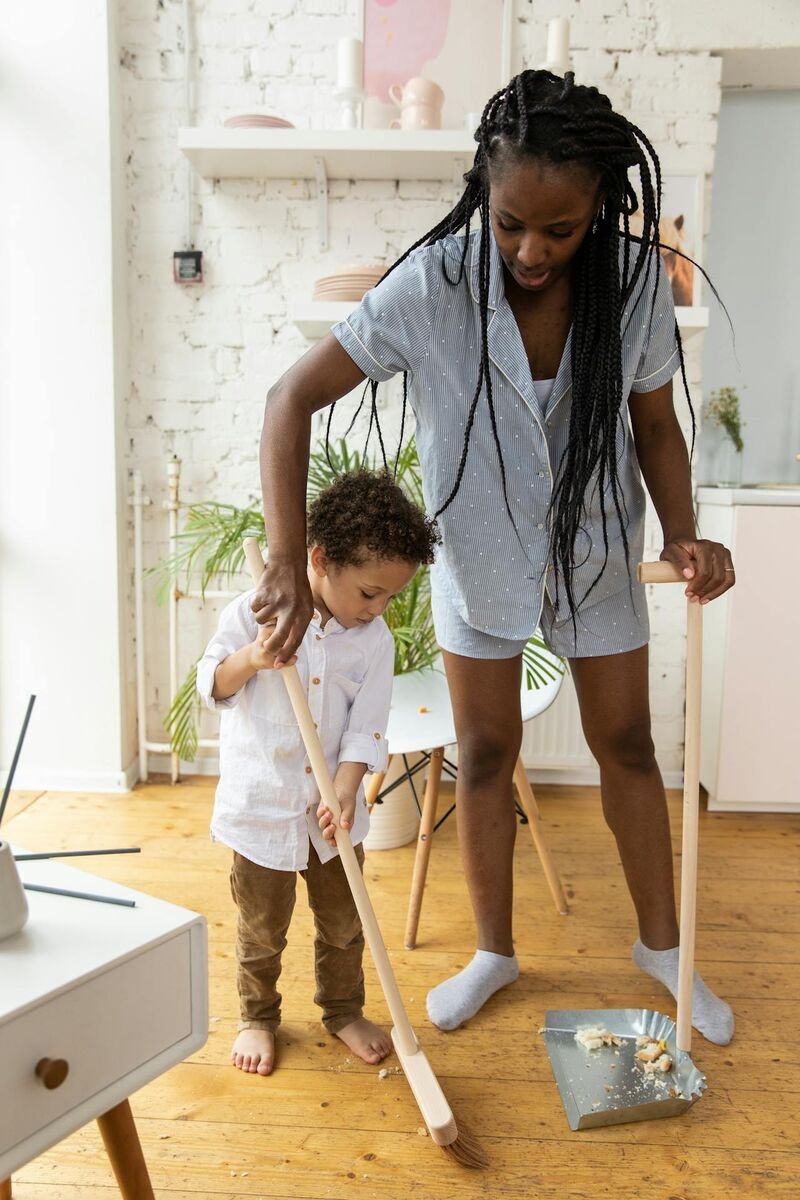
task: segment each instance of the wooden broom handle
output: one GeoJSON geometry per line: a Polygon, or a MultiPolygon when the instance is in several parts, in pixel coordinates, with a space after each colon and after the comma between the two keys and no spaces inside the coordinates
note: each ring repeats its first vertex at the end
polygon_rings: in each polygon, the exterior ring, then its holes
{"type": "MultiPolygon", "coordinates": [[[[414,1055],[420,1046],[408,1019],[380,929],[348,832],[338,827],[341,810],[327,763],[309,707],[305,691],[295,666],[282,666],[280,672],[286,686],[321,798],[333,814],[337,826],[336,844],[388,1006],[401,1054],[414,1055]]],[[[253,581],[257,584],[263,572],[264,562],[256,538],[246,538],[244,542],[245,557],[253,581]]]]}
{"type": "MultiPolygon", "coordinates": [[[[692,1026],[692,1003],[696,924],[696,903],[698,860],[699,785],[701,708],[702,630],[702,606],[699,602],[687,601],[687,633],[682,855],[680,897],[680,937],[676,1040],[678,1049],[688,1053],[691,1048],[692,1026]]],[[[688,583],[679,569],[668,561],[638,564],[638,578],[641,583],[688,583]]]]}

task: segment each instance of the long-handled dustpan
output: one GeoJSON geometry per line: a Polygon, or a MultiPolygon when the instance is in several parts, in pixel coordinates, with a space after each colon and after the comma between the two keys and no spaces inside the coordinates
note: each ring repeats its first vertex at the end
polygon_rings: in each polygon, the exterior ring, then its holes
{"type": "MultiPolygon", "coordinates": [[[[338,827],[341,811],[330,773],[298,672],[293,665],[281,669],[321,798],[332,813],[337,826],[336,844],[387,1003],[393,1025],[391,1036],[396,1053],[432,1140],[462,1166],[481,1168],[487,1165],[485,1154],[474,1138],[463,1129],[459,1129],[439,1083],[418,1041],[408,1018],[388,955],[348,832],[338,827]]],[[[260,579],[264,566],[257,539],[246,538],[244,547],[248,568],[255,583],[260,579]]]]}
{"type": "MultiPolygon", "coordinates": [[[[702,1093],[706,1080],[691,1061],[691,1017],[694,963],[698,832],[702,608],[698,602],[687,602],[687,642],[684,789],[680,907],[680,936],[677,1023],[658,1012],[640,1009],[556,1010],[546,1012],[543,1037],[571,1130],[576,1130],[681,1115],[702,1093]],[[614,1039],[596,1037],[602,1044],[590,1049],[575,1038],[580,1033],[587,1041],[587,1031],[612,1034],[614,1039]],[[637,1055],[662,1054],[662,1066],[671,1060],[671,1070],[657,1070],[658,1059],[648,1065],[637,1055]],[[653,1040],[646,1050],[636,1043],[648,1037],[653,1040]]],[[[687,583],[675,566],[666,562],[640,563],[637,574],[641,583],[687,583]]]]}

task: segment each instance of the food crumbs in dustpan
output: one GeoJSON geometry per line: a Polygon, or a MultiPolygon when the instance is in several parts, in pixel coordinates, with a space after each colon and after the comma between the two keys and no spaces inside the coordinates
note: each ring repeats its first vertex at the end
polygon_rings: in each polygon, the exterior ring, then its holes
{"type": "Polygon", "coordinates": [[[665,1074],[672,1070],[673,1064],[672,1058],[667,1052],[667,1043],[662,1039],[657,1039],[644,1035],[637,1038],[636,1043],[637,1048],[635,1056],[636,1060],[643,1065],[644,1071],[648,1074],[655,1075],[659,1073],[665,1074]]]}
{"type": "Polygon", "coordinates": [[[575,1034],[575,1041],[588,1050],[596,1050],[606,1046],[622,1046],[622,1040],[608,1030],[595,1027],[579,1030],[575,1034]]]}

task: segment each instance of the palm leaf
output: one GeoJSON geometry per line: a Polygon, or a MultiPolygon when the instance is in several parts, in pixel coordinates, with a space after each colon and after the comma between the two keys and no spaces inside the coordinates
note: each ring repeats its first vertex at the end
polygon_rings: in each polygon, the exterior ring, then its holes
{"type": "Polygon", "coordinates": [[[169,735],[171,748],[183,761],[193,761],[196,755],[198,740],[197,729],[201,703],[196,687],[197,662],[195,662],[178,690],[163,723],[169,735]]]}
{"type": "Polygon", "coordinates": [[[533,635],[526,644],[522,657],[526,683],[528,690],[538,690],[565,673],[566,669],[566,662],[562,659],[554,659],[543,640],[537,635],[533,635]]]}

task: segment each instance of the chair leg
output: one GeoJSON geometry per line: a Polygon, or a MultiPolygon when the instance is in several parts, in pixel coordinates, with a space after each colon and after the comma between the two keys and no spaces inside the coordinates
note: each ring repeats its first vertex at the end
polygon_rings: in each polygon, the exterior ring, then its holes
{"type": "Polygon", "coordinates": [[[389,755],[386,772],[379,772],[372,775],[369,783],[365,789],[365,797],[370,813],[375,804],[384,780],[392,761],[392,756],[389,755]]]}
{"type": "Polygon", "coordinates": [[[12,1186],[10,1177],[0,1181],[0,1200],[12,1200],[12,1186]]]}
{"type": "Polygon", "coordinates": [[[533,841],[541,863],[550,892],[557,911],[561,915],[569,915],[569,908],[557,870],[544,834],[544,830],[537,804],[521,756],[517,760],[514,772],[514,780],[522,807],[526,814],[533,841]]]}
{"type": "Polygon", "coordinates": [[[436,818],[439,790],[444,758],[444,747],[432,749],[428,776],[423,803],[423,808],[417,845],[404,941],[405,949],[415,949],[421,908],[436,818]]]}

